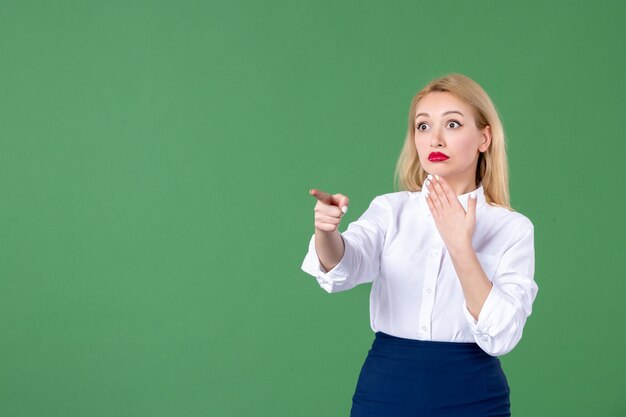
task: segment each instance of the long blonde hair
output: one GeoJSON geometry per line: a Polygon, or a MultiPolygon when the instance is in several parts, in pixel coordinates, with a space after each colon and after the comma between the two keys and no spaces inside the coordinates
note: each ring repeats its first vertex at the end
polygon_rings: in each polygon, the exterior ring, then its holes
{"type": "Polygon", "coordinates": [[[482,183],[486,200],[490,204],[510,208],[508,181],[508,165],[503,127],[496,109],[490,98],[480,85],[465,75],[459,74],[451,74],[435,79],[429,83],[413,97],[408,116],[408,128],[404,145],[396,165],[395,182],[400,189],[411,191],[420,191],[427,174],[424,170],[419,160],[414,141],[415,129],[415,115],[416,109],[421,99],[431,92],[448,92],[473,107],[477,128],[482,129],[489,125],[491,129],[492,138],[489,148],[479,156],[476,172],[476,187],[482,183]]]}

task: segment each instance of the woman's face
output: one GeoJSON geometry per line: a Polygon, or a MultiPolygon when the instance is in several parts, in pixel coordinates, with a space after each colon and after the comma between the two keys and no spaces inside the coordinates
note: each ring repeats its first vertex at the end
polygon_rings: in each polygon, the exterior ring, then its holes
{"type": "Polygon", "coordinates": [[[432,92],[425,96],[418,104],[416,109],[415,130],[415,144],[421,165],[427,173],[444,177],[458,193],[470,191],[475,188],[475,181],[476,169],[479,153],[487,150],[491,142],[491,132],[489,126],[479,129],[476,125],[473,108],[450,93],[444,92],[432,92]]]}

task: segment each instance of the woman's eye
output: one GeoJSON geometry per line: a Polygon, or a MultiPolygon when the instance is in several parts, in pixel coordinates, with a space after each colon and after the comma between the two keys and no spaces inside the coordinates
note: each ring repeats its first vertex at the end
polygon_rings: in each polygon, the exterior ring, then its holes
{"type": "Polygon", "coordinates": [[[449,127],[453,128],[457,128],[463,126],[457,121],[453,120],[448,123],[448,124],[449,127]]]}
{"type": "Polygon", "coordinates": [[[417,124],[416,129],[419,131],[423,131],[427,129],[429,127],[424,123],[422,122],[417,124]]]}

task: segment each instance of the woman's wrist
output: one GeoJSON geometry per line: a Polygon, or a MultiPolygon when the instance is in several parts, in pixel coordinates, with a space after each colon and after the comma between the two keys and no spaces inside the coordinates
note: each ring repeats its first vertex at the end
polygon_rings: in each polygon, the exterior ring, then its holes
{"type": "Polygon", "coordinates": [[[465,258],[472,255],[476,255],[470,239],[463,242],[459,242],[452,245],[445,245],[452,258],[465,258]]]}

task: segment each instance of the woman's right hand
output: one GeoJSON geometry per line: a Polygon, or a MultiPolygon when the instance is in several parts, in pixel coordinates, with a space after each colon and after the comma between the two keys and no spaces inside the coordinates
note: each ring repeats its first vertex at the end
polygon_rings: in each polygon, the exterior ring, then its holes
{"type": "Polygon", "coordinates": [[[318,230],[326,232],[331,232],[336,231],[343,216],[347,211],[349,202],[349,198],[342,194],[336,194],[332,195],[316,189],[310,190],[310,194],[318,200],[314,209],[315,227],[318,230]]]}

